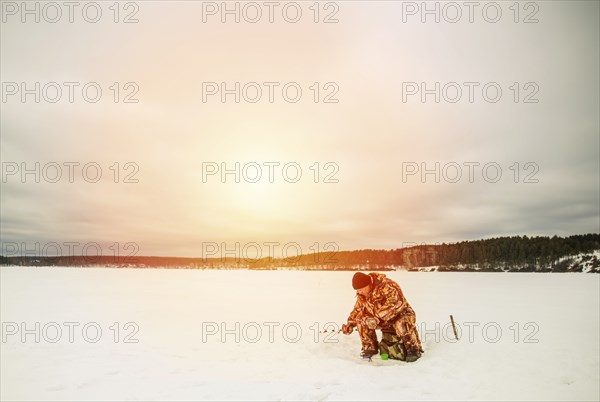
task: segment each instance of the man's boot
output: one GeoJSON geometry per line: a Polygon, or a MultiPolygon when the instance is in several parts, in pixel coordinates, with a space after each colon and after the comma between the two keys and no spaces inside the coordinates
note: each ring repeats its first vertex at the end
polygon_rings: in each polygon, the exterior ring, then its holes
{"type": "Polygon", "coordinates": [[[420,358],[421,357],[421,353],[420,350],[413,350],[415,351],[411,351],[407,352],[406,361],[409,362],[413,362],[420,358]]]}

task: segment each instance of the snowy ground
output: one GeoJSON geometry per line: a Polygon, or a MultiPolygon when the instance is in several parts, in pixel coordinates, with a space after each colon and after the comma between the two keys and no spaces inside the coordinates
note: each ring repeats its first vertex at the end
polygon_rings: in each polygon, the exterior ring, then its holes
{"type": "Polygon", "coordinates": [[[360,343],[356,332],[349,336],[332,333],[320,333],[327,322],[342,323],[354,304],[354,292],[349,284],[353,272],[231,271],[40,268],[0,268],[2,333],[0,378],[1,400],[196,400],[200,399],[287,400],[439,400],[600,400],[599,361],[600,274],[418,273],[395,272],[387,274],[399,282],[417,315],[426,354],[414,364],[376,359],[371,363],[359,360],[360,343]],[[461,340],[454,343],[448,315],[452,314],[462,329],[461,340]]]}

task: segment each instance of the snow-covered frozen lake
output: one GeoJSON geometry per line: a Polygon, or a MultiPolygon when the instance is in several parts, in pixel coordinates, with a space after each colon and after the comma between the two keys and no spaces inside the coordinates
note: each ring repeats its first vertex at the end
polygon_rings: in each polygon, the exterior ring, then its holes
{"type": "Polygon", "coordinates": [[[466,273],[385,273],[400,284],[416,312],[425,353],[415,364],[375,359],[371,363],[360,360],[359,334],[320,333],[327,323],[343,324],[353,305],[352,272],[152,270],[148,269],[4,268],[0,268],[2,332],[0,382],[1,400],[287,400],[600,400],[600,353],[600,274],[466,273]],[[448,321],[451,313],[461,329],[460,340],[456,342],[448,321]]]}

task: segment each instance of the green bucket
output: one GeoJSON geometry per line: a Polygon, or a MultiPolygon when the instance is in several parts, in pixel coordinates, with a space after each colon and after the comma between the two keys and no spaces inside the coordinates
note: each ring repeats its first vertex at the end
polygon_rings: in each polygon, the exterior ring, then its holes
{"type": "Polygon", "coordinates": [[[382,360],[387,360],[389,359],[389,355],[384,353],[385,354],[380,354],[381,361],[382,360]]]}

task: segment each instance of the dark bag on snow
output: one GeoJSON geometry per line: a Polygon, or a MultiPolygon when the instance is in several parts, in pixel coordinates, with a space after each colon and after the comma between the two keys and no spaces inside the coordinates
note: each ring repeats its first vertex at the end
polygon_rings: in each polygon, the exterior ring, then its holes
{"type": "Polygon", "coordinates": [[[380,350],[380,354],[388,354],[389,358],[399,360],[406,361],[406,351],[404,346],[400,338],[396,334],[394,330],[382,330],[382,339],[379,346],[380,350]]]}

